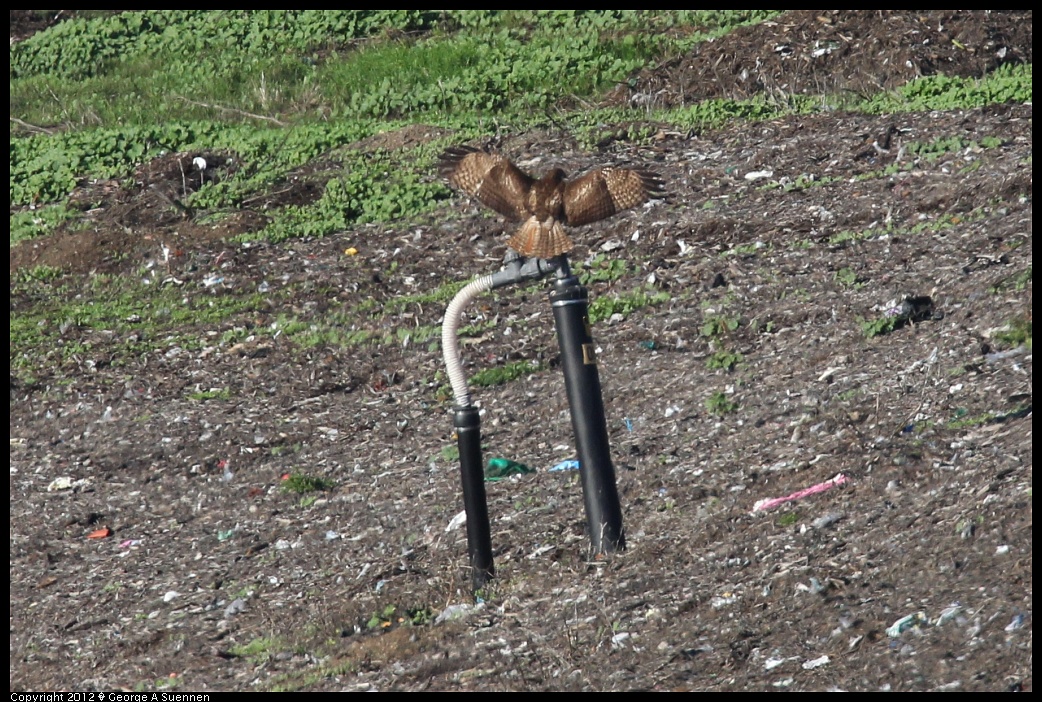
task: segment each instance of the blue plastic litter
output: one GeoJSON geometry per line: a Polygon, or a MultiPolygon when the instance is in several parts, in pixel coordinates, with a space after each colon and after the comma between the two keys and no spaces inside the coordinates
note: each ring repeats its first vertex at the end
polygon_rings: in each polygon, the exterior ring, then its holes
{"type": "Polygon", "coordinates": [[[579,461],[574,459],[572,460],[565,460],[555,465],[548,470],[551,472],[560,472],[574,470],[578,470],[580,466],[579,461]]]}

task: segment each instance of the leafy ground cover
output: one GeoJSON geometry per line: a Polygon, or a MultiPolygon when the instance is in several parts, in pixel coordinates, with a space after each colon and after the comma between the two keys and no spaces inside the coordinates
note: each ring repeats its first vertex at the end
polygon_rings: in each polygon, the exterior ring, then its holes
{"type": "Polygon", "coordinates": [[[13,690],[634,690],[1031,690],[1032,56],[1031,11],[569,12],[11,12],[11,686],[13,690]],[[606,561],[589,562],[578,473],[547,470],[575,453],[543,284],[489,294],[466,313],[462,354],[483,414],[484,451],[536,469],[488,485],[498,576],[477,604],[468,589],[455,449],[439,337],[443,309],[464,281],[501,263],[507,226],[454,195],[433,176],[437,153],[461,141],[497,147],[531,170],[637,164],[656,168],[670,184],[668,200],[580,231],[572,262],[587,285],[629,548],[606,561]],[[754,505],[840,476],[839,486],[767,512],[754,505]]]}

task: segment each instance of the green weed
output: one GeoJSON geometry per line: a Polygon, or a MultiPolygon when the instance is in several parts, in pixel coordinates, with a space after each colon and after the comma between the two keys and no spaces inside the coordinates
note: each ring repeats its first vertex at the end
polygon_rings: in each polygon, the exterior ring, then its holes
{"type": "Polygon", "coordinates": [[[1008,347],[1012,347],[1025,346],[1028,350],[1032,350],[1032,320],[1028,318],[1020,318],[1012,320],[1008,323],[1006,329],[996,333],[993,338],[1002,345],[1008,347]]]}
{"type": "Polygon", "coordinates": [[[721,369],[727,371],[733,370],[735,366],[743,361],[743,357],[740,353],[725,351],[718,351],[710,355],[706,362],[706,368],[712,370],[721,369]]]}
{"type": "Polygon", "coordinates": [[[470,383],[475,386],[492,386],[506,383],[528,374],[540,370],[540,366],[536,363],[526,360],[522,360],[497,367],[484,369],[475,373],[470,379],[470,383]]]}
{"type": "Polygon", "coordinates": [[[323,491],[330,491],[334,489],[335,485],[334,481],[321,477],[305,475],[300,473],[292,473],[282,482],[281,489],[285,492],[290,492],[300,494],[323,491]]]}
{"type": "Polygon", "coordinates": [[[728,316],[713,314],[707,314],[704,318],[700,333],[707,338],[718,338],[729,332],[735,331],[739,327],[740,319],[738,316],[728,316]]]}
{"type": "Polygon", "coordinates": [[[711,415],[722,416],[734,412],[738,409],[738,405],[727,397],[725,393],[721,392],[717,392],[706,398],[705,405],[707,410],[711,415]]]}

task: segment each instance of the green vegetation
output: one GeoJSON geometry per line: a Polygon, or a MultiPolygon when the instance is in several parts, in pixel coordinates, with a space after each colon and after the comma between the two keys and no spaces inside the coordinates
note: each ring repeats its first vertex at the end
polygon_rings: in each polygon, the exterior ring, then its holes
{"type": "Polygon", "coordinates": [[[999,423],[1013,419],[1023,418],[1032,412],[1032,406],[1029,404],[1020,406],[1008,411],[1003,411],[987,412],[979,415],[958,417],[949,421],[947,427],[953,429],[961,429],[993,423],[999,423]]]}
{"type": "Polygon", "coordinates": [[[834,277],[837,282],[846,287],[858,287],[860,284],[857,274],[851,268],[845,267],[836,272],[834,277]]]}
{"type": "Polygon", "coordinates": [[[1008,290],[1021,291],[1025,290],[1032,280],[1032,267],[1028,266],[1024,271],[1005,278],[991,287],[989,291],[993,293],[998,293],[1008,290]]]}
{"type": "Polygon", "coordinates": [[[649,288],[612,296],[603,296],[591,300],[589,307],[589,317],[592,324],[610,318],[617,313],[625,317],[642,308],[663,303],[671,299],[670,294],[664,291],[655,292],[649,288]]]}
{"type": "Polygon", "coordinates": [[[737,365],[743,361],[743,356],[739,353],[722,350],[717,351],[710,355],[706,362],[706,368],[712,370],[721,369],[727,371],[731,371],[737,365]]]}
{"type": "Polygon", "coordinates": [[[620,279],[632,273],[632,265],[620,258],[610,258],[604,254],[596,254],[578,275],[581,283],[588,286],[593,283],[600,282],[610,283],[620,279]]]}
{"type": "Polygon", "coordinates": [[[870,320],[860,320],[861,329],[866,338],[872,338],[890,333],[903,326],[908,321],[903,316],[896,315],[886,315],[870,320]]]}
{"type": "Polygon", "coordinates": [[[893,93],[881,93],[857,104],[857,109],[862,112],[874,114],[956,109],[965,109],[1006,102],[1030,102],[1032,98],[1032,64],[1005,64],[981,79],[963,78],[941,75],[925,76],[904,85],[893,93]]]}
{"type": "Polygon", "coordinates": [[[711,415],[722,416],[734,412],[738,409],[738,405],[727,397],[726,393],[720,392],[715,392],[706,399],[705,404],[707,410],[711,415]]]}
{"type": "Polygon", "coordinates": [[[711,339],[722,336],[728,332],[736,330],[740,323],[740,318],[736,316],[728,316],[713,314],[707,314],[704,318],[701,330],[702,335],[711,339]]]}
{"type": "Polygon", "coordinates": [[[229,649],[229,653],[234,656],[245,658],[251,662],[258,665],[265,662],[285,645],[279,638],[268,638],[260,637],[252,640],[245,644],[238,644],[234,645],[229,649]]]}
{"type": "Polygon", "coordinates": [[[13,213],[10,218],[10,229],[9,238],[11,247],[22,241],[47,234],[60,224],[72,218],[73,214],[63,205],[52,205],[36,209],[32,209],[13,213]]]}
{"type": "Polygon", "coordinates": [[[1010,347],[1025,346],[1028,350],[1032,350],[1032,320],[1029,318],[1019,318],[1009,322],[1006,329],[999,332],[994,335],[995,340],[1005,346],[1010,347]]]}
{"type": "Polygon", "coordinates": [[[470,379],[470,384],[480,387],[497,385],[506,383],[528,374],[535,372],[540,369],[539,365],[527,360],[523,360],[501,366],[484,369],[473,374],[470,379]]]}
{"type": "Polygon", "coordinates": [[[283,481],[281,487],[284,492],[290,492],[299,494],[303,494],[313,492],[324,492],[331,491],[335,486],[335,482],[325,478],[314,476],[305,475],[300,473],[292,473],[283,481]]]}

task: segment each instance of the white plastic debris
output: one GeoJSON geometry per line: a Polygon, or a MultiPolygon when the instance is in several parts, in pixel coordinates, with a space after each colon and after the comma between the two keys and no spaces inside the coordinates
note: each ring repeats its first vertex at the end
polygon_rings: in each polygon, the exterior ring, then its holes
{"type": "Polygon", "coordinates": [[[769,169],[764,169],[766,170],[752,171],[745,174],[744,178],[750,182],[762,179],[773,177],[773,170],[769,169]]]}
{"type": "Polygon", "coordinates": [[[484,603],[472,604],[465,604],[449,605],[435,618],[435,624],[439,624],[446,621],[450,621],[461,618],[473,612],[478,611],[484,608],[484,603]]]}
{"type": "Polygon", "coordinates": [[[806,670],[812,670],[828,664],[830,660],[828,655],[822,655],[821,657],[803,662],[801,667],[806,670]]]}
{"type": "Polygon", "coordinates": [[[937,619],[933,622],[935,626],[940,626],[945,624],[955,618],[962,611],[962,607],[957,603],[953,603],[949,606],[941,611],[937,619]]]}
{"type": "Polygon", "coordinates": [[[73,487],[73,482],[72,478],[65,476],[64,476],[53,479],[48,485],[46,489],[49,492],[68,490],[73,487]]]}
{"type": "Polygon", "coordinates": [[[899,619],[886,630],[886,634],[892,638],[899,637],[903,632],[916,627],[923,623],[927,623],[928,619],[924,612],[920,611],[906,616],[899,619]]]}
{"type": "Polygon", "coordinates": [[[724,595],[712,597],[710,601],[711,607],[715,609],[719,609],[732,604],[738,600],[737,596],[732,593],[724,593],[724,595]]]}
{"type": "Polygon", "coordinates": [[[446,533],[450,532],[459,528],[465,524],[467,520],[467,516],[465,511],[461,511],[452,518],[445,529],[446,533]]]}
{"type": "Polygon", "coordinates": [[[1004,631],[1011,632],[1019,629],[1023,627],[1026,620],[1026,618],[1023,614],[1017,613],[1013,618],[1009,624],[1005,628],[1004,626],[1004,631]]]}
{"type": "Polygon", "coordinates": [[[171,590],[166,592],[163,596],[163,602],[168,603],[172,601],[176,598],[180,596],[180,593],[171,590]]]}

